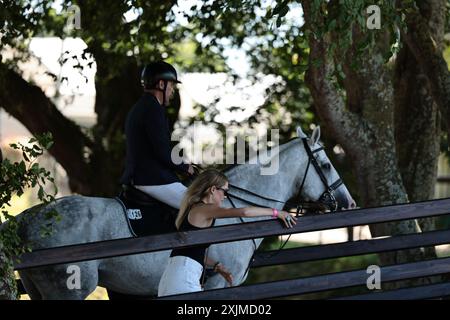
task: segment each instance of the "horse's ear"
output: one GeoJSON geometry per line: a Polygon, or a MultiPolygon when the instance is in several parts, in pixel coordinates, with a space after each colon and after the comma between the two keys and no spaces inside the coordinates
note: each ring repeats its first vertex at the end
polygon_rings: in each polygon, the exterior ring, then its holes
{"type": "Polygon", "coordinates": [[[311,146],[315,145],[320,139],[320,126],[316,126],[318,127],[315,127],[311,136],[310,143],[311,146]]]}
{"type": "Polygon", "coordinates": [[[297,126],[297,136],[300,138],[304,138],[308,137],[306,135],[302,130],[300,126],[297,126]]]}

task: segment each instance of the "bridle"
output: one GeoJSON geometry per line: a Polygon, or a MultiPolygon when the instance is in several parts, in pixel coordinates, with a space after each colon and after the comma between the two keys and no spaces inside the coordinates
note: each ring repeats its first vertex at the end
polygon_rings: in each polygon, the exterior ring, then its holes
{"type": "Polygon", "coordinates": [[[303,145],[308,155],[308,163],[307,168],[304,175],[302,183],[300,187],[299,196],[303,188],[311,162],[325,187],[325,190],[318,200],[319,203],[323,204],[328,207],[331,212],[338,210],[338,202],[334,194],[334,193],[343,183],[342,179],[338,179],[329,186],[325,176],[317,160],[313,155],[325,149],[322,146],[312,151],[307,141],[307,138],[302,138],[303,145]]]}

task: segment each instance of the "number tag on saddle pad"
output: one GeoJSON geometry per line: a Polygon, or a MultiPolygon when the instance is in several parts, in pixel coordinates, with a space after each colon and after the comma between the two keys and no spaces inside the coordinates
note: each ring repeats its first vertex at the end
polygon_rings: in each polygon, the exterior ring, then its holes
{"type": "Polygon", "coordinates": [[[178,210],[156,200],[152,202],[145,203],[128,199],[124,197],[123,192],[115,199],[119,202],[123,209],[123,213],[126,218],[128,226],[132,235],[137,237],[142,236],[146,236],[158,234],[162,234],[172,232],[176,232],[175,222],[178,210]]]}
{"type": "Polygon", "coordinates": [[[133,220],[137,220],[142,219],[142,215],[140,210],[138,209],[127,209],[127,215],[129,219],[133,220]]]}

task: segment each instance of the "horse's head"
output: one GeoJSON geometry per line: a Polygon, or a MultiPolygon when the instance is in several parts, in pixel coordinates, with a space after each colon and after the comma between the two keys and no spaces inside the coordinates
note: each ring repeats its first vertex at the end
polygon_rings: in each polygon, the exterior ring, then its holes
{"type": "Polygon", "coordinates": [[[346,209],[352,209],[356,208],[356,204],[340,177],[327,156],[323,148],[319,143],[320,135],[320,127],[316,127],[309,139],[298,126],[297,133],[302,142],[301,145],[302,150],[297,150],[302,153],[301,157],[306,157],[306,170],[301,172],[297,178],[297,182],[299,189],[300,197],[306,201],[310,201],[320,205],[331,211],[346,209]]]}

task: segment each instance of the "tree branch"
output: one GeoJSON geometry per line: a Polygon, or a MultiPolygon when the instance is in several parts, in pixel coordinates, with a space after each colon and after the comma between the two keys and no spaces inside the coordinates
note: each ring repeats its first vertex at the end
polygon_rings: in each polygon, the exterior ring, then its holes
{"type": "Polygon", "coordinates": [[[2,76],[0,82],[0,106],[22,123],[32,134],[40,134],[49,130],[53,135],[54,143],[53,147],[49,151],[64,168],[70,178],[69,183],[72,191],[77,192],[83,189],[82,185],[86,183],[83,179],[89,175],[81,173],[88,171],[88,165],[84,156],[85,148],[93,146],[92,142],[83,134],[78,126],[72,121],[66,118],[43,92],[40,88],[25,81],[19,74],[3,65],[0,65],[2,76]]]}
{"type": "MultiPolygon", "coordinates": [[[[347,142],[353,141],[359,137],[361,119],[355,114],[350,112],[345,109],[345,100],[334,85],[330,80],[334,70],[334,63],[328,59],[326,49],[329,45],[330,39],[329,34],[320,39],[316,39],[312,33],[309,39],[310,46],[309,67],[305,78],[314,100],[316,109],[321,119],[328,124],[328,128],[330,132],[345,149],[351,149],[347,142]]],[[[314,29],[318,21],[313,21],[310,1],[304,1],[302,4],[304,10],[305,24],[308,24],[310,29],[314,29]]],[[[358,145],[367,145],[363,142],[356,144],[352,144],[352,148],[358,145]]]]}

